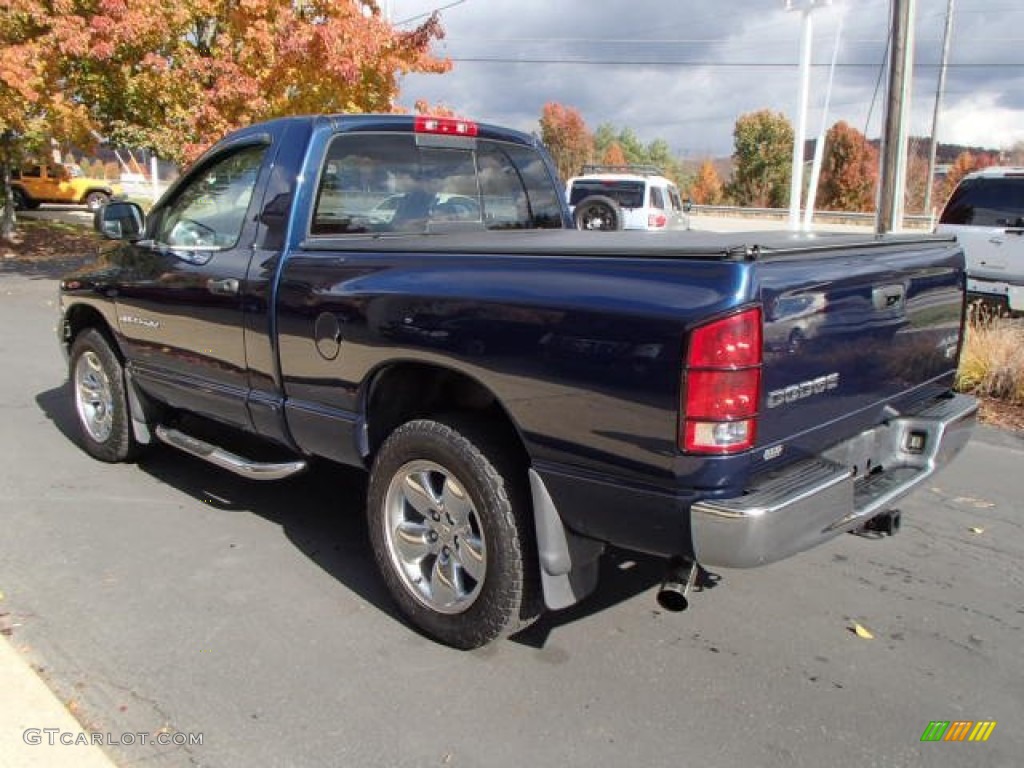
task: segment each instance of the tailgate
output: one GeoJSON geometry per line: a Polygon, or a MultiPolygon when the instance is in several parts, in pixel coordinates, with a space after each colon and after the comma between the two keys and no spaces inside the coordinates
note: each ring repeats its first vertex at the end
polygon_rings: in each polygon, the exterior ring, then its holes
{"type": "Polygon", "coordinates": [[[930,238],[867,241],[841,250],[809,249],[803,252],[768,257],[755,269],[764,318],[764,360],[761,408],[757,444],[766,448],[782,442],[812,451],[879,423],[951,386],[959,355],[963,309],[963,254],[955,242],[930,238]]]}

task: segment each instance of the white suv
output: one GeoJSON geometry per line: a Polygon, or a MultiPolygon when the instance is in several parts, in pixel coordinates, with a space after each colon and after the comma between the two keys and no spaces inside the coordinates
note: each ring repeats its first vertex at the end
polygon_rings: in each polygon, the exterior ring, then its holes
{"type": "Polygon", "coordinates": [[[965,176],[947,202],[935,231],[940,233],[955,234],[964,248],[967,260],[967,290],[970,295],[1015,313],[1024,312],[1024,167],[989,167],[965,176]]]}
{"type": "Polygon", "coordinates": [[[687,229],[690,203],[684,204],[675,184],[660,174],[659,170],[652,166],[589,166],[584,166],[582,175],[568,179],[566,193],[571,213],[578,229],[591,230],[636,230],[655,231],[687,229]]]}

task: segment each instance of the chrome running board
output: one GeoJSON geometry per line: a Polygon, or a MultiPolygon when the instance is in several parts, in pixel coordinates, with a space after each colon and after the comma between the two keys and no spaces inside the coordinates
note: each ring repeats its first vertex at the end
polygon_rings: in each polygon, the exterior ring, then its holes
{"type": "Polygon", "coordinates": [[[307,462],[303,460],[275,463],[254,461],[230,452],[222,448],[179,431],[160,425],[155,428],[155,436],[163,442],[186,453],[245,478],[262,481],[282,479],[304,471],[307,467],[307,462]]]}

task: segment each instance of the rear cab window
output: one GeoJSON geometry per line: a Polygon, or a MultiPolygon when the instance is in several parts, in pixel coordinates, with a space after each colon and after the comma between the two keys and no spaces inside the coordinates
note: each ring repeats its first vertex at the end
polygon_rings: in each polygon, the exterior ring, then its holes
{"type": "Polygon", "coordinates": [[[963,180],[953,193],[940,218],[942,224],[985,227],[1024,227],[1024,176],[1007,176],[1003,177],[980,177],[963,180]]]}
{"type": "Polygon", "coordinates": [[[480,138],[472,149],[418,146],[414,134],[344,133],[333,138],[322,165],[310,230],[312,237],[373,233],[425,233],[466,229],[488,230],[562,228],[562,210],[557,191],[539,154],[526,146],[480,138]]]}

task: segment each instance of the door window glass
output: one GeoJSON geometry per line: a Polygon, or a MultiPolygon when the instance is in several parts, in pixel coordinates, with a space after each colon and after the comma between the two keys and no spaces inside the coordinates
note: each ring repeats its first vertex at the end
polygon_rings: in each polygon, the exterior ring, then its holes
{"type": "Polygon", "coordinates": [[[678,212],[682,212],[683,208],[680,195],[677,188],[671,185],[668,189],[671,205],[674,211],[678,212]]]}
{"type": "Polygon", "coordinates": [[[246,215],[266,149],[265,145],[243,147],[207,165],[180,190],[172,202],[159,213],[153,235],[158,243],[178,247],[201,246],[233,247],[240,238],[246,215]]]}

